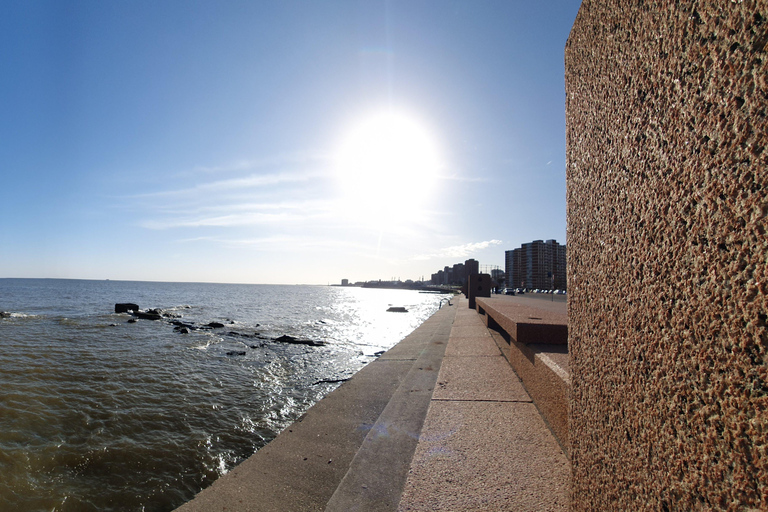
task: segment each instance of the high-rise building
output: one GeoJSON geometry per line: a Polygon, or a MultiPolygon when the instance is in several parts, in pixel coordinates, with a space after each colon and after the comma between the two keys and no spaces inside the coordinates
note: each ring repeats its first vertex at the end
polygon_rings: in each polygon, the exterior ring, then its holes
{"type": "Polygon", "coordinates": [[[452,266],[445,266],[443,270],[431,275],[431,283],[438,285],[462,285],[466,284],[469,275],[480,273],[480,267],[479,262],[473,259],[469,259],[462,263],[457,263],[452,266]]]}
{"type": "Polygon", "coordinates": [[[474,274],[480,274],[479,266],[479,262],[473,259],[467,259],[464,264],[466,275],[467,276],[474,274]]]}
{"type": "Polygon", "coordinates": [[[507,286],[516,287],[546,289],[567,289],[566,274],[566,246],[558,244],[555,240],[536,240],[511,251],[505,251],[505,268],[507,275],[507,286]]]}
{"type": "Polygon", "coordinates": [[[458,285],[462,285],[466,283],[467,275],[464,263],[458,263],[453,265],[452,269],[453,273],[453,284],[458,285]]]}

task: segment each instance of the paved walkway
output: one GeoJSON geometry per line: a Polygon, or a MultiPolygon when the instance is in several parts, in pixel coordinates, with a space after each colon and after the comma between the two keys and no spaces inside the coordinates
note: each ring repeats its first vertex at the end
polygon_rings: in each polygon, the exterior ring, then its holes
{"type": "Polygon", "coordinates": [[[303,417],[259,451],[178,510],[183,511],[273,511],[514,510],[519,511],[566,510],[569,479],[568,461],[477,313],[467,308],[468,300],[459,297],[439,311],[406,338],[310,409],[303,417]]]}
{"type": "Polygon", "coordinates": [[[412,462],[410,472],[398,507],[400,511],[423,510],[467,511],[471,510],[550,511],[567,510],[570,470],[568,462],[554,437],[545,425],[538,411],[478,314],[467,308],[467,299],[460,299],[455,320],[429,409],[412,462]]]}

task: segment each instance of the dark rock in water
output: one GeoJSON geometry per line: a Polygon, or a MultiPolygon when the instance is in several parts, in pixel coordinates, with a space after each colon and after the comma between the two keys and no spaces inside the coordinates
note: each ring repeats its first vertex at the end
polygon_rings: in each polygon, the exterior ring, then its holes
{"type": "Polygon", "coordinates": [[[375,352],[373,355],[373,356],[378,357],[382,355],[387,351],[384,350],[380,350],[382,351],[375,352]]]}
{"type": "Polygon", "coordinates": [[[404,307],[392,307],[388,308],[387,312],[408,312],[408,310],[404,307]]]}
{"type": "Polygon", "coordinates": [[[225,354],[228,356],[242,356],[246,355],[246,352],[244,351],[230,351],[225,354]]]}
{"type": "Polygon", "coordinates": [[[125,313],[133,311],[134,312],[139,312],[139,305],[132,303],[116,303],[115,306],[115,313],[125,313]]]}
{"type": "Polygon", "coordinates": [[[165,311],[163,311],[162,314],[163,317],[168,318],[180,318],[183,316],[182,315],[177,313],[165,311]]]}
{"type": "Polygon", "coordinates": [[[253,335],[245,333],[240,333],[235,331],[231,331],[227,333],[228,336],[237,337],[250,338],[259,337],[255,334],[253,335]]]}
{"type": "Polygon", "coordinates": [[[206,326],[213,328],[223,328],[224,326],[224,324],[216,322],[211,322],[206,326]]]}
{"type": "Polygon", "coordinates": [[[129,318],[131,319],[127,320],[127,323],[134,323],[138,322],[138,319],[136,318],[129,318]]]}
{"type": "Polygon", "coordinates": [[[331,379],[325,379],[314,382],[313,385],[316,385],[322,383],[342,383],[348,381],[352,377],[345,377],[347,378],[331,379]]]}
{"type": "Polygon", "coordinates": [[[190,332],[188,328],[186,327],[178,327],[174,330],[176,330],[181,334],[187,334],[190,332]]]}
{"type": "Polygon", "coordinates": [[[118,325],[114,323],[111,324],[109,324],[109,327],[115,327],[118,325]]]}
{"type": "Polygon", "coordinates": [[[0,311],[0,318],[9,318],[11,317],[11,313],[9,312],[0,311]]]}
{"type": "Polygon", "coordinates": [[[162,316],[154,310],[149,310],[145,312],[138,311],[134,312],[133,311],[133,315],[140,319],[155,320],[161,320],[162,316]]]}
{"type": "Polygon", "coordinates": [[[299,339],[288,335],[284,335],[280,337],[273,340],[276,342],[280,342],[285,343],[305,345],[312,346],[322,346],[326,344],[323,342],[319,342],[311,340],[305,340],[299,339]]]}

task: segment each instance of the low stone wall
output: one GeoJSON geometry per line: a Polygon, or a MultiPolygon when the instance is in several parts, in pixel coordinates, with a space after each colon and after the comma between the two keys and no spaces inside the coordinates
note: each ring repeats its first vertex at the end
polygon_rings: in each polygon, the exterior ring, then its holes
{"type": "Polygon", "coordinates": [[[572,385],[569,421],[573,481],[572,510],[633,510],[768,509],[768,225],[768,3],[764,1],[583,1],[566,47],[568,271],[569,343],[572,385]]]}
{"type": "Polygon", "coordinates": [[[511,366],[538,409],[544,421],[557,440],[565,454],[569,455],[568,422],[568,398],[570,394],[570,377],[568,372],[567,325],[564,303],[553,303],[516,297],[477,298],[477,310],[486,326],[491,329],[497,346],[511,366]],[[520,329],[521,325],[533,326],[537,329],[520,329]]]}

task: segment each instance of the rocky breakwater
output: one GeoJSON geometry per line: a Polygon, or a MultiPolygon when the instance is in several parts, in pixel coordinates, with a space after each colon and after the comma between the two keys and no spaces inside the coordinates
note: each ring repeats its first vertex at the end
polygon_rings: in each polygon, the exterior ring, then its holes
{"type": "MultiPolygon", "coordinates": [[[[227,324],[220,322],[209,322],[204,324],[182,321],[183,315],[176,312],[156,308],[143,310],[135,303],[116,303],[115,308],[115,313],[126,313],[132,316],[127,322],[134,323],[141,319],[155,321],[164,321],[168,324],[174,326],[173,330],[181,334],[189,334],[194,331],[213,331],[223,330],[236,323],[230,319],[226,320],[227,324]]],[[[275,338],[268,337],[258,332],[243,332],[228,330],[220,335],[231,337],[236,337],[242,340],[252,339],[261,340],[261,344],[250,344],[242,342],[251,349],[261,348],[267,342],[283,343],[316,347],[324,346],[326,342],[315,340],[303,339],[285,334],[275,338]]],[[[226,355],[235,356],[246,355],[247,351],[230,351],[226,355]]],[[[191,306],[184,306],[187,310],[191,306]]]]}

